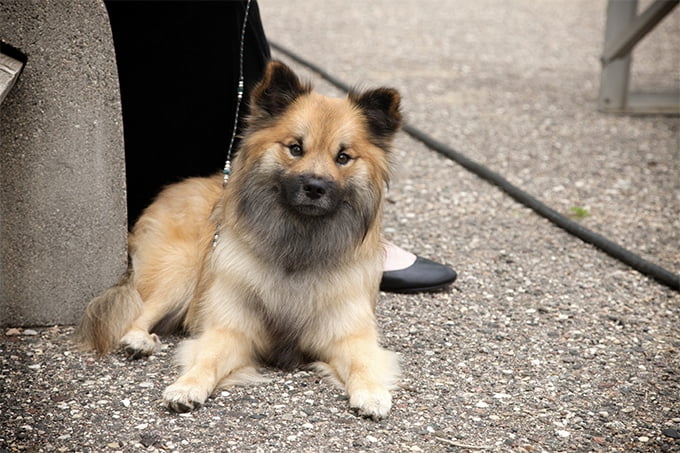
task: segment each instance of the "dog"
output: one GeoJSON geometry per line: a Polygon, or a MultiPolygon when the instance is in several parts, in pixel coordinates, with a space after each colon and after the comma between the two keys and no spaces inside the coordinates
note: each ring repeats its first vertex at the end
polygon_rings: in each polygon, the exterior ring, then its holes
{"type": "Polygon", "coordinates": [[[178,346],[178,362],[182,369],[180,377],[163,392],[163,401],[172,412],[187,412],[201,406],[217,388],[254,379],[257,366],[265,365],[288,369],[311,364],[345,387],[350,407],[363,416],[380,420],[388,415],[392,402],[391,393],[400,377],[397,355],[380,347],[375,312],[384,255],[381,233],[382,207],[390,174],[390,147],[401,123],[400,94],[391,87],[352,92],[344,99],[326,97],[314,91],[282,62],[270,61],[250,97],[250,111],[228,183],[223,187],[223,175],[188,179],[165,188],[134,225],[129,236],[129,269],[123,280],[88,303],[79,328],[81,344],[103,355],[121,346],[131,359],[151,355],[162,345],[157,334],[182,328],[189,336],[178,346]]]}

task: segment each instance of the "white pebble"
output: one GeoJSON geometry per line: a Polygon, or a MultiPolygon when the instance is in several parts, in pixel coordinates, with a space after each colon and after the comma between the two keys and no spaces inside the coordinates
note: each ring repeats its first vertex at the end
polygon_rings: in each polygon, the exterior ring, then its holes
{"type": "Polygon", "coordinates": [[[373,436],[369,435],[366,438],[369,442],[374,443],[375,443],[379,440],[373,436]]]}
{"type": "Polygon", "coordinates": [[[556,430],[555,432],[559,437],[566,438],[570,436],[570,432],[565,430],[556,430]]]}
{"type": "Polygon", "coordinates": [[[483,401],[479,401],[479,402],[475,404],[475,407],[480,408],[488,408],[489,406],[490,405],[483,401]]]}

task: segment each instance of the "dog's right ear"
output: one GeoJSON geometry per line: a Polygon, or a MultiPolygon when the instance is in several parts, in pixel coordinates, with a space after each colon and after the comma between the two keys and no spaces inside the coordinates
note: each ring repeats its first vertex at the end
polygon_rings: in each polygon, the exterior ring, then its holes
{"type": "Polygon", "coordinates": [[[308,94],[311,90],[311,85],[302,83],[295,73],[286,65],[282,62],[273,60],[268,63],[265,69],[265,73],[262,79],[253,89],[250,100],[250,113],[253,118],[272,118],[278,116],[298,98],[303,95],[308,94]]]}

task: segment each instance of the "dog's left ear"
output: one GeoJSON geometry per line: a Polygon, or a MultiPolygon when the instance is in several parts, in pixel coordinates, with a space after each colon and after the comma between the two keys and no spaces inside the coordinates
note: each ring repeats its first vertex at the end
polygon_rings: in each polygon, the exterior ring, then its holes
{"type": "Polygon", "coordinates": [[[395,89],[389,88],[377,88],[361,93],[351,92],[349,98],[353,102],[361,109],[365,116],[370,133],[381,143],[387,141],[389,142],[401,125],[402,120],[402,116],[400,112],[400,94],[395,89]]]}
{"type": "Polygon", "coordinates": [[[250,106],[251,116],[258,118],[268,117],[272,118],[281,114],[299,97],[310,92],[311,88],[309,84],[302,83],[295,73],[286,65],[282,62],[273,60],[267,64],[263,78],[253,89],[250,99],[250,106]]]}

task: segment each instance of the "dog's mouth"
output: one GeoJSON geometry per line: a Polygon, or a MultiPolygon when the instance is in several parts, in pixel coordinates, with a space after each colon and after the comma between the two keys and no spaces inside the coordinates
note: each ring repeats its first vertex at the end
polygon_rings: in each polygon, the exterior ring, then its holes
{"type": "Polygon", "coordinates": [[[290,208],[297,213],[306,216],[319,217],[331,214],[335,210],[324,206],[320,206],[315,204],[304,204],[292,205],[288,204],[290,208]]]}

